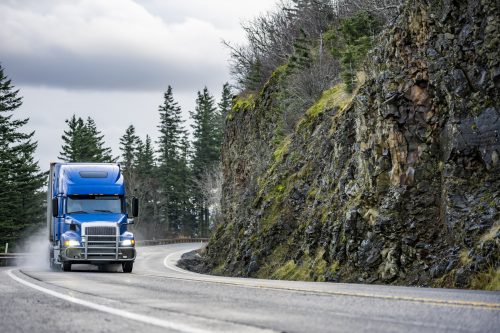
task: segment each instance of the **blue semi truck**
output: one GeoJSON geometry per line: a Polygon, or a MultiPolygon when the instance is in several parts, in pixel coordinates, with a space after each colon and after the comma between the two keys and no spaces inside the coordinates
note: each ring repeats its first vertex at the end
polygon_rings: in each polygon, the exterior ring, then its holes
{"type": "Polygon", "coordinates": [[[47,197],[47,226],[49,234],[49,264],[52,269],[60,269],[70,272],[72,264],[90,264],[97,265],[101,268],[109,264],[121,264],[124,272],[131,273],[136,255],[134,235],[127,230],[128,225],[133,223],[127,211],[130,207],[130,216],[135,218],[138,214],[138,201],[135,197],[131,198],[131,207],[127,205],[123,175],[118,164],[98,163],[51,163],[50,167],[47,197]]]}

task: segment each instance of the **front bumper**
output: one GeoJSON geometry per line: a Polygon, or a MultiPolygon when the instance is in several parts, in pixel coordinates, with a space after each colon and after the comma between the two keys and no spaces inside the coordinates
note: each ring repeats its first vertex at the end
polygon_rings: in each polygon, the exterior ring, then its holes
{"type": "MultiPolygon", "coordinates": [[[[74,247],[62,247],[59,257],[61,261],[75,263],[98,263],[129,262],[135,260],[136,252],[134,246],[123,246],[122,242],[131,236],[131,234],[121,235],[120,231],[120,227],[118,223],[100,222],[86,222],[81,224],[81,235],[77,240],[80,242],[80,246],[74,247]]],[[[69,235],[69,237],[63,237],[63,243],[71,237],[75,238],[79,235],[69,235]]]]}
{"type": "Polygon", "coordinates": [[[68,247],[61,250],[60,254],[62,261],[70,261],[74,263],[107,262],[115,262],[134,261],[136,257],[136,251],[134,247],[105,247],[99,248],[93,247],[91,252],[87,247],[68,247]]]}

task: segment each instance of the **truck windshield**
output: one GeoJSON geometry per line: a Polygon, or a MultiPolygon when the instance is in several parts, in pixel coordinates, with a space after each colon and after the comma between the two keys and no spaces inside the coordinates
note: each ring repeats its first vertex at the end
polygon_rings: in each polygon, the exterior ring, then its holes
{"type": "Polygon", "coordinates": [[[122,198],[118,196],[106,196],[100,195],[92,196],[69,196],[67,199],[67,210],[66,210],[68,214],[74,214],[97,213],[122,213],[122,198]]]}

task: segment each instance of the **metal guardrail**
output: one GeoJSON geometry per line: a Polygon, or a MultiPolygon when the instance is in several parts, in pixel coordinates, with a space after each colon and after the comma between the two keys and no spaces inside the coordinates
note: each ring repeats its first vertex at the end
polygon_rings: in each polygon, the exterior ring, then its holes
{"type": "MultiPolygon", "coordinates": [[[[149,246],[162,245],[184,243],[207,242],[210,238],[179,238],[177,239],[170,239],[148,240],[142,240],[136,241],[136,246],[149,246]]],[[[31,253],[0,253],[0,266],[9,266],[15,264],[15,260],[32,255],[31,253]]]]}
{"type": "Polygon", "coordinates": [[[148,240],[136,241],[136,245],[140,246],[144,246],[165,245],[170,244],[185,243],[206,242],[210,239],[208,238],[179,238],[175,239],[166,239],[152,240],[148,240]]]}
{"type": "Polygon", "coordinates": [[[30,253],[0,253],[0,266],[9,266],[14,264],[15,262],[15,260],[26,257],[30,255],[30,253]]]}

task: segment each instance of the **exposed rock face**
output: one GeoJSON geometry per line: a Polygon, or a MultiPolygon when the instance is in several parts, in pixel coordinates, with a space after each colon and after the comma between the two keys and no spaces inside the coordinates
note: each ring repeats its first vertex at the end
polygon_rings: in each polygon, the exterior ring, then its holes
{"type": "Polygon", "coordinates": [[[330,281],[344,281],[470,287],[481,273],[498,270],[500,258],[500,21],[499,1],[495,0],[443,1],[410,1],[395,23],[382,34],[366,65],[366,81],[347,106],[330,105],[318,113],[305,115],[293,134],[283,138],[279,135],[280,113],[277,100],[282,72],[277,71],[259,95],[238,104],[228,123],[223,150],[223,169],[224,173],[223,204],[226,222],[217,229],[205,252],[204,269],[217,274],[330,281]]]}

